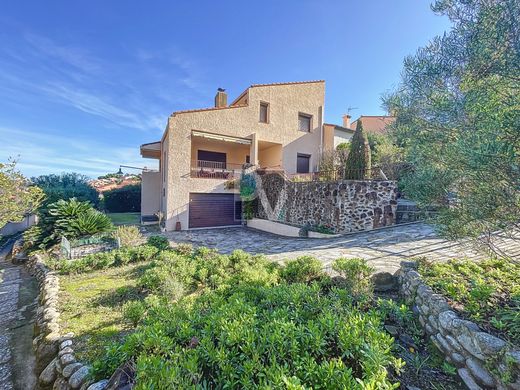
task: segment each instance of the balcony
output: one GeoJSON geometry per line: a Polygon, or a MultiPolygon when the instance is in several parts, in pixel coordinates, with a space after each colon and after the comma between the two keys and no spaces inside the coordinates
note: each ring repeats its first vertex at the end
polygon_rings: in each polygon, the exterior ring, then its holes
{"type": "Polygon", "coordinates": [[[230,180],[239,178],[241,174],[242,170],[242,164],[235,164],[224,162],[213,161],[197,160],[192,160],[191,165],[191,169],[190,176],[193,178],[200,178],[215,179],[230,180]]]}

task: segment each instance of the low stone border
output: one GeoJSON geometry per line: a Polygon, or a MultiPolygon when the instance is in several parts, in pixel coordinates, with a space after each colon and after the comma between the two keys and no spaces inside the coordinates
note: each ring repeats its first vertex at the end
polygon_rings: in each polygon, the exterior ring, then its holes
{"type": "Polygon", "coordinates": [[[447,301],[442,295],[434,293],[430,286],[424,283],[420,275],[417,271],[417,264],[410,262],[402,262],[398,273],[400,294],[404,297],[407,303],[413,306],[414,312],[418,313],[420,322],[430,339],[445,356],[446,361],[456,366],[460,377],[471,390],[484,388],[520,390],[520,349],[510,345],[503,340],[481,330],[475,323],[461,318],[452,310],[447,301]]]}
{"type": "Polygon", "coordinates": [[[37,279],[39,288],[38,306],[35,320],[33,345],[36,361],[36,373],[38,377],[38,389],[43,390],[53,389],[66,390],[74,389],[87,390],[102,390],[107,388],[108,380],[104,380],[94,383],[89,378],[90,367],[76,361],[73,348],[73,334],[60,335],[58,299],[59,289],[59,279],[57,274],[49,269],[39,255],[32,255],[26,258],[20,253],[16,253],[16,262],[23,262],[29,273],[37,279]]]}

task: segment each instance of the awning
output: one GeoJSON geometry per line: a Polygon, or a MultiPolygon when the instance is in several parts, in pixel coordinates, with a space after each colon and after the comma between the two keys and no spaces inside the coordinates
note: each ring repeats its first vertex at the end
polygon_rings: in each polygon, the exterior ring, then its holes
{"type": "Polygon", "coordinates": [[[215,140],[227,142],[237,143],[245,145],[250,145],[252,144],[252,140],[244,138],[235,137],[217,134],[209,133],[193,130],[192,132],[192,136],[198,137],[215,140]]]}

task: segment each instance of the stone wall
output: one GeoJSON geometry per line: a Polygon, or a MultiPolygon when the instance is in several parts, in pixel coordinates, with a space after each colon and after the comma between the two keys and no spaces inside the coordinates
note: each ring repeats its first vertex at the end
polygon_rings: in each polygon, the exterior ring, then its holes
{"type": "Polygon", "coordinates": [[[258,200],[258,217],[270,220],[264,206],[275,209],[277,202],[285,202],[276,216],[276,220],[300,226],[309,226],[327,225],[336,233],[344,233],[367,230],[395,224],[397,188],[395,181],[358,181],[346,180],[326,182],[294,182],[286,180],[279,174],[266,174],[261,177],[263,190],[267,198],[258,200]]]}
{"type": "Polygon", "coordinates": [[[31,274],[37,279],[39,287],[38,307],[35,320],[33,345],[36,361],[36,373],[38,377],[38,389],[42,390],[53,389],[67,390],[71,389],[90,390],[102,390],[108,387],[108,379],[93,384],[89,377],[89,367],[75,360],[73,346],[73,334],[60,335],[58,299],[59,289],[59,279],[57,274],[49,269],[39,255],[32,255],[23,261],[19,253],[16,260],[23,263],[31,274]]]}
{"type": "Polygon", "coordinates": [[[482,389],[520,389],[520,349],[509,345],[503,340],[481,330],[475,323],[461,318],[452,310],[443,296],[434,293],[432,289],[423,282],[413,263],[404,263],[398,275],[399,279],[400,293],[419,315],[419,320],[431,340],[444,355],[447,361],[457,367],[461,378],[471,390],[482,389]]]}

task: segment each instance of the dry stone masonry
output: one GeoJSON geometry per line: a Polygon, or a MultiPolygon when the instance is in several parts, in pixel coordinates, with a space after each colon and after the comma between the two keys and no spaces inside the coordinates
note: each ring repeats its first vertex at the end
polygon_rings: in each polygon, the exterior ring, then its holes
{"type": "Polygon", "coordinates": [[[294,182],[286,180],[280,175],[272,173],[261,176],[262,186],[266,199],[261,198],[258,202],[258,213],[261,218],[269,219],[266,209],[270,207],[273,211],[280,202],[284,203],[276,221],[302,226],[308,225],[312,226],[325,225],[330,226],[335,233],[344,233],[368,230],[380,227],[394,225],[397,203],[397,187],[395,181],[357,181],[347,180],[324,182],[294,182]],[[284,199],[280,199],[280,194],[285,194],[284,199]]]}
{"type": "Polygon", "coordinates": [[[73,334],[60,335],[58,300],[59,288],[59,279],[57,274],[48,269],[39,255],[31,255],[24,263],[31,274],[39,281],[39,297],[35,323],[33,345],[36,357],[36,369],[38,376],[38,390],[45,390],[55,389],[66,390],[76,389],[83,390],[101,390],[107,388],[108,379],[93,384],[89,377],[89,367],[75,360],[73,346],[73,334]]]}
{"type": "Polygon", "coordinates": [[[429,336],[431,340],[444,355],[446,360],[457,367],[459,375],[470,390],[487,389],[520,390],[520,348],[509,345],[503,340],[483,331],[473,322],[460,318],[450,307],[445,298],[435,292],[422,281],[420,274],[415,269],[415,264],[403,262],[399,275],[400,293],[419,315],[419,321],[429,336]]]}

